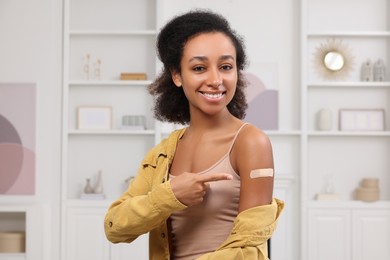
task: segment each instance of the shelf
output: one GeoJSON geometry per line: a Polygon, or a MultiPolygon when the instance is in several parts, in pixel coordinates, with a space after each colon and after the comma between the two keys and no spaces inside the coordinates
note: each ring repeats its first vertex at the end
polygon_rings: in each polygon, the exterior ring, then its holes
{"type": "Polygon", "coordinates": [[[0,253],[0,260],[23,260],[27,259],[26,254],[27,253],[0,253]]]}
{"type": "Polygon", "coordinates": [[[68,133],[70,135],[148,135],[152,136],[156,133],[155,132],[154,130],[116,130],[96,131],[76,130],[69,130],[68,133]]]}
{"type": "Polygon", "coordinates": [[[356,81],[357,82],[352,81],[348,81],[342,82],[343,81],[338,82],[332,81],[328,81],[330,82],[311,82],[307,84],[308,88],[390,88],[390,83],[389,81],[381,82],[366,82],[360,81],[362,82],[356,81]]]}
{"type": "Polygon", "coordinates": [[[150,80],[128,80],[124,81],[118,80],[111,80],[97,81],[89,80],[91,81],[81,80],[73,80],[69,82],[69,86],[146,86],[151,84],[153,82],[150,80]]]}
{"type": "Polygon", "coordinates": [[[265,133],[269,136],[297,136],[301,135],[301,131],[295,130],[297,131],[283,130],[264,130],[265,133]]]}
{"type": "Polygon", "coordinates": [[[309,133],[308,131],[308,136],[315,137],[365,137],[390,137],[390,131],[363,131],[365,132],[359,131],[354,132],[350,131],[310,131],[309,133]]]}
{"type": "Polygon", "coordinates": [[[325,32],[311,32],[307,33],[307,37],[309,38],[324,37],[390,37],[390,31],[339,31],[327,31],[325,32]]]}
{"type": "Polygon", "coordinates": [[[75,36],[149,36],[156,36],[157,32],[154,30],[73,30],[69,32],[70,37],[75,36]]]}
{"type": "Polygon", "coordinates": [[[327,201],[309,201],[307,204],[308,207],[313,208],[327,209],[332,208],[353,209],[390,209],[390,201],[383,200],[383,201],[370,202],[366,202],[354,200],[346,201],[336,200],[332,201],[331,200],[327,201]]]}

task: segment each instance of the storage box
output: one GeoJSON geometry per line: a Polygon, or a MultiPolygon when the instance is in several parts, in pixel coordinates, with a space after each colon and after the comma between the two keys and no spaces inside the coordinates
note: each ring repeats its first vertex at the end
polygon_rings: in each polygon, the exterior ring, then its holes
{"type": "Polygon", "coordinates": [[[20,253],[25,252],[25,233],[23,232],[0,232],[0,253],[20,253]]]}
{"type": "Polygon", "coordinates": [[[147,78],[146,74],[144,73],[121,73],[120,76],[120,80],[146,80],[147,78]]]}

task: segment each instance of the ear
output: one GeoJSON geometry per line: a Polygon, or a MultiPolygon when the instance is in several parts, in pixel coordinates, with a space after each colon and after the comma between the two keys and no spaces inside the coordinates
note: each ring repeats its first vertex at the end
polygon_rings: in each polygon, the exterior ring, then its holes
{"type": "Polygon", "coordinates": [[[182,86],[182,82],[180,73],[176,71],[171,71],[172,80],[177,87],[181,87],[182,86]]]}

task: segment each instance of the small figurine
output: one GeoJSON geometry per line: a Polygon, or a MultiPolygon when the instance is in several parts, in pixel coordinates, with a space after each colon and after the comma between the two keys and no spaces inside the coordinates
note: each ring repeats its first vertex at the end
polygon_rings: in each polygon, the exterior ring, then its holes
{"type": "Polygon", "coordinates": [[[96,80],[100,80],[101,76],[101,61],[102,60],[98,59],[97,60],[94,64],[94,75],[96,80]]]}
{"type": "Polygon", "coordinates": [[[370,59],[367,59],[367,61],[363,63],[362,68],[361,74],[362,78],[362,81],[373,81],[374,73],[374,69],[370,59]]]}
{"type": "Polygon", "coordinates": [[[97,175],[96,183],[94,189],[94,193],[101,194],[103,193],[103,189],[102,176],[102,172],[100,169],[97,175]]]}
{"type": "Polygon", "coordinates": [[[84,65],[83,67],[84,79],[89,80],[90,63],[90,55],[91,54],[87,53],[84,58],[84,65]]]}
{"type": "Polygon", "coordinates": [[[380,59],[375,63],[374,68],[374,81],[384,81],[385,79],[385,66],[382,59],[380,59]]]}
{"type": "Polygon", "coordinates": [[[94,190],[92,186],[91,185],[90,180],[88,177],[86,180],[86,184],[84,188],[84,193],[88,194],[90,193],[94,193],[94,190]]]}

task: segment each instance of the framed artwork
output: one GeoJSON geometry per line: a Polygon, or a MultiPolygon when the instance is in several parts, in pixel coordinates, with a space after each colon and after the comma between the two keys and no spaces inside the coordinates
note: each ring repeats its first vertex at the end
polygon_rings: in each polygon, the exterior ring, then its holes
{"type": "Polygon", "coordinates": [[[80,106],[77,110],[77,129],[82,130],[107,130],[111,129],[112,125],[112,108],[109,106],[80,106]]]}
{"type": "Polygon", "coordinates": [[[340,109],[339,114],[339,122],[341,131],[385,131],[385,113],[383,109],[340,109]]]}
{"type": "Polygon", "coordinates": [[[36,157],[36,83],[0,83],[0,195],[35,195],[36,157]]]}

